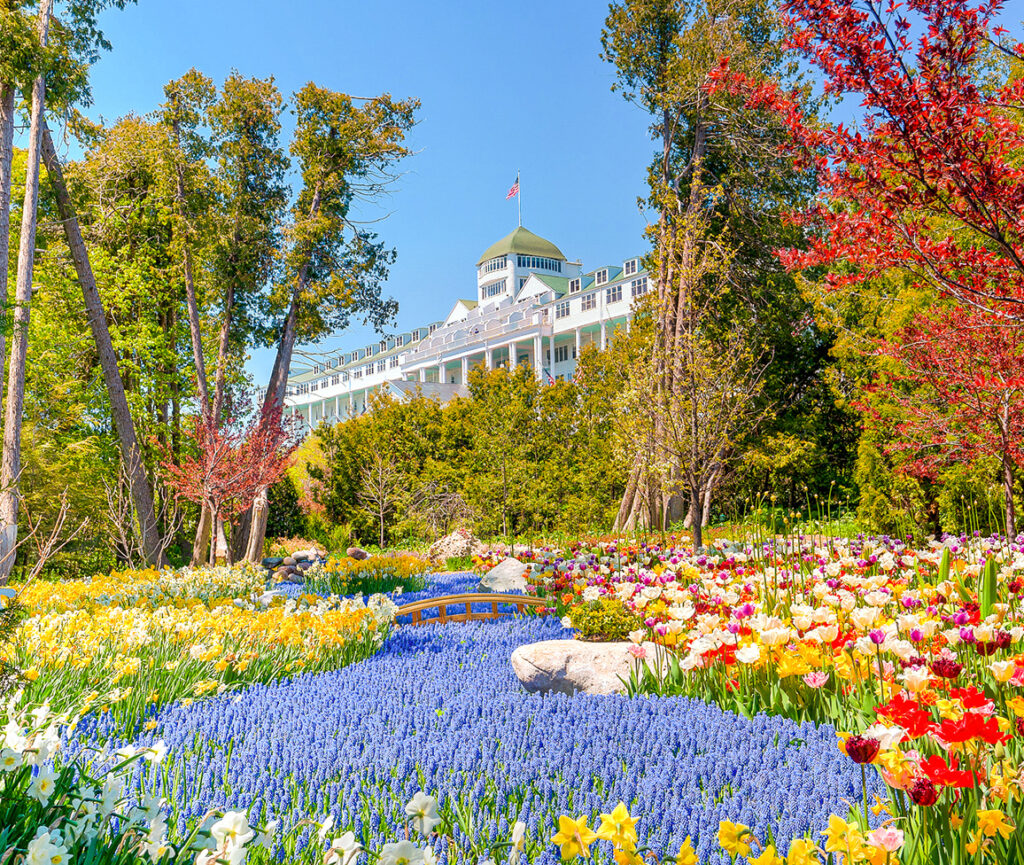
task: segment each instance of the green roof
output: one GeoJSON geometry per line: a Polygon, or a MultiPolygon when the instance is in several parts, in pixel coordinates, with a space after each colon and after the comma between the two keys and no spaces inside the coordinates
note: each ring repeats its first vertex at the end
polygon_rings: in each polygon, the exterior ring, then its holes
{"type": "Polygon", "coordinates": [[[566,277],[556,277],[538,273],[531,274],[556,292],[560,296],[567,292],[569,279],[566,277]]]}
{"type": "Polygon", "coordinates": [[[565,261],[567,260],[563,253],[552,243],[540,237],[521,226],[508,235],[490,246],[482,255],[478,262],[478,266],[484,262],[502,255],[514,253],[544,257],[565,261]]]}

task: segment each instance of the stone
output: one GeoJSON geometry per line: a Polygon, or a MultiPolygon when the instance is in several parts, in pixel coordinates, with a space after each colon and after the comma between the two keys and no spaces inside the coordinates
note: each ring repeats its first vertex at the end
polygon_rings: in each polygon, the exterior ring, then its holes
{"type": "Polygon", "coordinates": [[[569,639],[543,641],[518,647],[511,655],[511,664],[517,677],[528,692],[575,694],[579,692],[590,694],[607,695],[624,693],[625,687],[622,680],[627,679],[635,662],[628,650],[632,644],[625,642],[587,642],[569,639]]]}
{"type": "Polygon", "coordinates": [[[461,558],[479,554],[485,549],[484,545],[468,531],[464,529],[458,529],[432,544],[428,551],[428,557],[431,561],[444,564],[449,558],[461,558]]]}
{"type": "Polygon", "coordinates": [[[349,547],[346,551],[346,555],[350,558],[358,560],[364,560],[369,558],[370,554],[361,548],[355,547],[349,547]]]}
{"type": "Polygon", "coordinates": [[[283,557],[269,557],[262,560],[262,565],[265,567],[272,570],[280,566],[283,562],[283,557]]]}
{"type": "Polygon", "coordinates": [[[297,560],[293,556],[288,556],[283,559],[281,564],[285,566],[294,566],[297,564],[297,560]]]}
{"type": "Polygon", "coordinates": [[[306,560],[301,560],[297,562],[296,568],[300,573],[304,573],[308,570],[313,566],[313,562],[306,560]]]}
{"type": "Polygon", "coordinates": [[[279,581],[285,580],[292,576],[295,572],[294,566],[279,566],[274,573],[275,579],[279,581]]]}
{"type": "Polygon", "coordinates": [[[500,593],[523,592],[527,590],[528,584],[525,576],[530,567],[514,558],[506,558],[486,573],[481,579],[479,585],[479,591],[500,593]]]}
{"type": "Polygon", "coordinates": [[[297,563],[307,561],[311,558],[311,553],[307,550],[300,550],[292,553],[291,556],[297,563]]]}

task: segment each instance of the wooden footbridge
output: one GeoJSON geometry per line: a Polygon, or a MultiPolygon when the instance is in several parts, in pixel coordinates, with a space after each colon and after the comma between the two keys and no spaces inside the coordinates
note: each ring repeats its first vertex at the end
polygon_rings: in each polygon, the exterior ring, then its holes
{"type": "Polygon", "coordinates": [[[528,608],[542,608],[548,604],[544,598],[513,594],[468,593],[448,595],[418,601],[398,607],[396,618],[411,615],[412,621],[405,624],[413,626],[497,619],[504,615],[512,612],[508,607],[515,606],[515,612],[522,613],[528,608]],[[437,608],[438,616],[424,618],[421,613],[437,608]],[[474,611],[473,604],[488,604],[490,609],[474,611]],[[464,612],[447,612],[449,607],[464,608],[464,612]]]}

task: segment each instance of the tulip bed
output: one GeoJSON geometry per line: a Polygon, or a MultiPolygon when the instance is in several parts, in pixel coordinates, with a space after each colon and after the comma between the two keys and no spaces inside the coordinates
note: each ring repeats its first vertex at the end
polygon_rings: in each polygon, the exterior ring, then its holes
{"type": "Polygon", "coordinates": [[[721,839],[724,849],[767,865],[802,865],[828,855],[837,861],[923,865],[927,863],[1024,862],[1024,839],[1017,828],[1024,817],[1024,613],[1024,546],[999,539],[949,538],[918,550],[884,537],[853,540],[789,538],[731,552],[692,556],[687,549],[655,545],[578,547],[565,553],[542,549],[534,563],[533,586],[570,625],[599,606],[617,605],[641,624],[630,636],[637,644],[638,664],[630,686],[633,693],[693,696],[753,718],[761,713],[835,725],[841,729],[840,748],[863,770],[866,794],[873,778],[885,781],[885,795],[875,801],[867,794],[853,811],[838,810],[823,833],[776,845],[754,844],[745,827],[727,829],[721,839]],[[653,653],[639,645],[649,637],[658,644],[653,653]]]}

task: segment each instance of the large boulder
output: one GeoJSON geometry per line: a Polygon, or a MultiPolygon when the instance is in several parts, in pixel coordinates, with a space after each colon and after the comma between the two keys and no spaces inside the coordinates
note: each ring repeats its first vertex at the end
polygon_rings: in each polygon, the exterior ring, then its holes
{"type": "Polygon", "coordinates": [[[507,558],[488,571],[481,579],[479,585],[479,591],[500,593],[525,592],[528,584],[525,576],[530,567],[513,558],[507,558]]]}
{"type": "Polygon", "coordinates": [[[370,554],[366,551],[357,547],[349,547],[346,552],[347,557],[358,560],[364,560],[369,558],[370,554]]]}
{"type": "Polygon", "coordinates": [[[459,529],[433,543],[428,551],[428,556],[432,562],[444,563],[448,558],[459,558],[480,554],[484,549],[484,545],[468,531],[463,529],[459,529]]]}
{"type": "Polygon", "coordinates": [[[543,641],[518,647],[511,655],[511,664],[516,675],[526,690],[531,692],[576,694],[583,693],[604,695],[625,693],[624,681],[637,666],[637,655],[641,656],[650,671],[654,672],[660,663],[663,673],[667,668],[667,662],[663,651],[650,642],[644,642],[640,647],[628,642],[591,642],[569,639],[543,641]]]}
{"type": "Polygon", "coordinates": [[[567,639],[543,641],[518,647],[511,655],[511,663],[516,676],[528,692],[552,692],[572,695],[578,692],[606,695],[625,692],[622,679],[627,679],[634,660],[628,649],[631,644],[626,642],[588,642],[567,639]]]}

